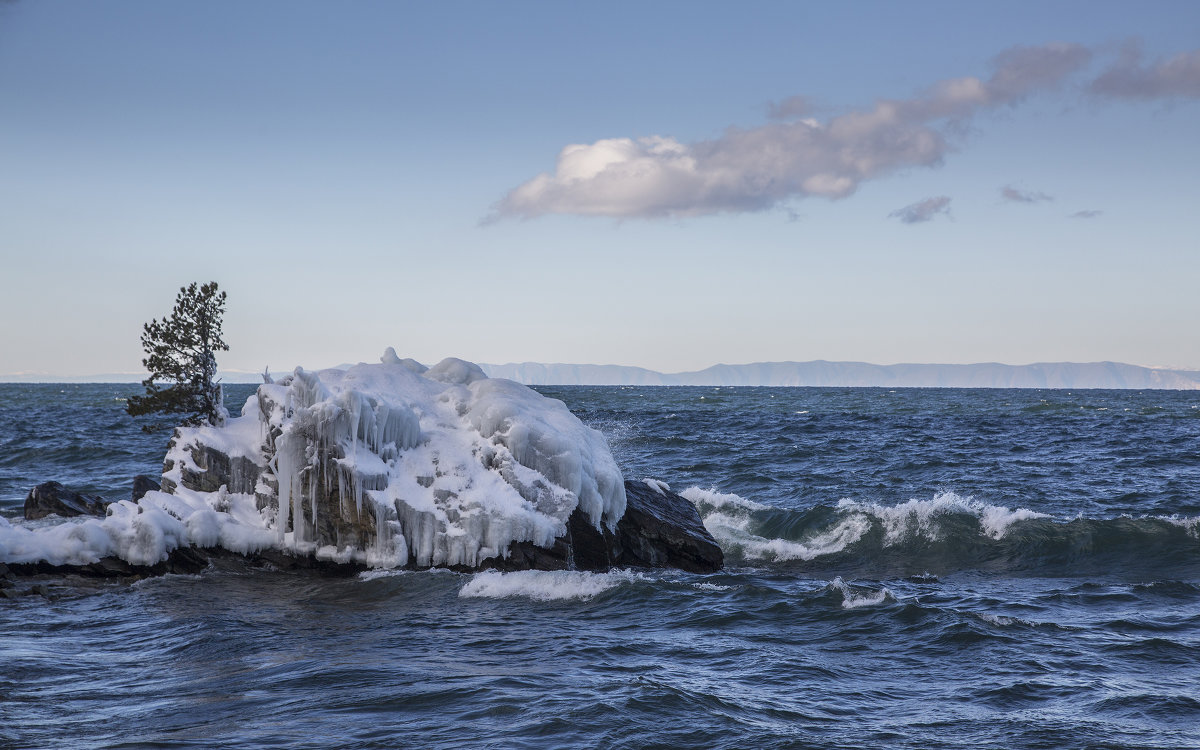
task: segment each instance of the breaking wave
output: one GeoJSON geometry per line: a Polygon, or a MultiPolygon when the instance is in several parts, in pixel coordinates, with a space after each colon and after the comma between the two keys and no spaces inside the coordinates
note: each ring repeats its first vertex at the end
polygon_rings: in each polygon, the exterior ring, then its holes
{"type": "Polygon", "coordinates": [[[1145,572],[1159,578],[1168,570],[1178,574],[1200,574],[1200,518],[1163,517],[1057,518],[1030,509],[995,506],[949,492],[893,505],[849,500],[797,510],[763,505],[736,495],[693,487],[680,493],[697,506],[705,525],[725,551],[729,562],[751,565],[782,564],[820,569],[844,568],[857,574],[906,575],[976,569],[1031,574],[1099,573],[1136,575],[1145,572]]]}

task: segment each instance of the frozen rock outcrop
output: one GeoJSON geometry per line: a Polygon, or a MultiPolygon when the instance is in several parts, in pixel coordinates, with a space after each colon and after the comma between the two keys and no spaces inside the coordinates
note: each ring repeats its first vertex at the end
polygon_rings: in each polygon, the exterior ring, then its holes
{"type": "Polygon", "coordinates": [[[644,483],[625,483],[603,436],[578,420],[564,404],[511,381],[489,378],[473,363],[450,358],[428,368],[388,350],[379,363],[315,372],[298,368],[289,376],[261,384],[238,417],[218,427],[178,428],[168,448],[159,491],[146,486],[140,498],[108,504],[103,517],[38,527],[0,521],[0,560],[27,571],[68,568],[95,575],[147,574],[191,571],[206,561],[235,557],[279,566],[449,567],[459,569],[673,567],[700,572],[720,569],[721,553],[688,500],[644,483]]]}
{"type": "Polygon", "coordinates": [[[578,510],[595,529],[613,529],[626,510],[624,482],[602,435],[581,423],[563,404],[513,382],[488,379],[476,365],[457,359],[444,360],[428,370],[388,350],[379,365],[361,364],[347,370],[305,371],[260,386],[243,409],[243,416],[220,427],[180,429],[172,443],[164,468],[163,489],[188,501],[220,505],[213,497],[252,499],[279,548],[327,559],[383,566],[458,566],[475,568],[488,559],[508,556],[510,544],[523,542],[547,548],[567,532],[567,520],[578,510]]]}

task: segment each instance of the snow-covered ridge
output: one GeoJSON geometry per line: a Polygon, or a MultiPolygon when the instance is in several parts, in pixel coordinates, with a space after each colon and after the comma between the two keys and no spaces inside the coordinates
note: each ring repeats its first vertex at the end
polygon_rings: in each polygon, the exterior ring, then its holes
{"type": "Polygon", "coordinates": [[[473,567],[488,559],[505,556],[514,541],[549,547],[567,531],[567,520],[577,508],[593,526],[613,529],[626,508],[624,481],[602,434],[582,424],[562,403],[508,380],[490,379],[474,364],[450,358],[428,369],[389,350],[379,363],[315,372],[299,369],[277,382],[264,383],[247,402],[242,416],[217,427],[180,428],[164,464],[164,492],[151,492],[137,502],[115,502],[106,518],[67,522],[44,528],[0,523],[0,557],[5,561],[79,565],[113,554],[133,564],[152,565],[180,546],[220,546],[242,554],[270,547],[340,561],[359,561],[377,567],[459,565],[473,567]]]}

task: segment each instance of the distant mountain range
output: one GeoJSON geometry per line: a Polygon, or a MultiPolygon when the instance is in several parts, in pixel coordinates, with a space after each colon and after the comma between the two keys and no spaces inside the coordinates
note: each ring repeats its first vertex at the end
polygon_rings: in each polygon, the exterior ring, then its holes
{"type": "MultiPolygon", "coordinates": [[[[988,363],[958,365],[942,364],[910,364],[880,365],[858,362],[831,362],[822,360],[805,362],[768,362],[737,365],[720,364],[698,371],[667,374],[639,367],[612,365],[518,363],[479,365],[490,377],[501,377],[532,385],[604,385],[787,386],[874,387],[1027,388],[1080,388],[1200,390],[1200,371],[1152,368],[1113,362],[1081,363],[1042,363],[1023,365],[988,363]]],[[[0,376],[0,382],[139,382],[144,376],[135,372],[63,377],[27,373],[0,376]]],[[[261,383],[259,373],[221,372],[225,383],[261,383]]]]}
{"type": "Polygon", "coordinates": [[[719,364],[699,371],[666,374],[642,368],[625,366],[525,363],[481,366],[489,376],[506,378],[530,385],[661,385],[740,386],[914,387],[989,388],[1091,388],[1200,390],[1200,371],[1159,369],[1112,362],[1084,363],[1041,363],[1026,365],[987,363],[959,365],[937,364],[910,364],[880,365],[858,362],[832,362],[820,360],[807,362],[770,362],[736,365],[719,364]]]}

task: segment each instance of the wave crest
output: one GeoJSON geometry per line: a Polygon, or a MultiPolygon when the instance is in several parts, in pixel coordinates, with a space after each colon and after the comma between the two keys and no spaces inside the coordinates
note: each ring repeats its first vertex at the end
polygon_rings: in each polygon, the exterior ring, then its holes
{"type": "Polygon", "coordinates": [[[1200,575],[1200,518],[1121,517],[1057,519],[1035,510],[992,505],[950,491],[893,505],[845,499],[832,506],[820,505],[798,510],[768,506],[732,494],[692,487],[680,494],[697,506],[706,527],[725,551],[730,562],[809,563],[811,567],[848,566],[857,573],[868,571],[902,574],[971,569],[1045,574],[1104,573],[1133,575],[1165,566],[1183,573],[1200,575]]]}

